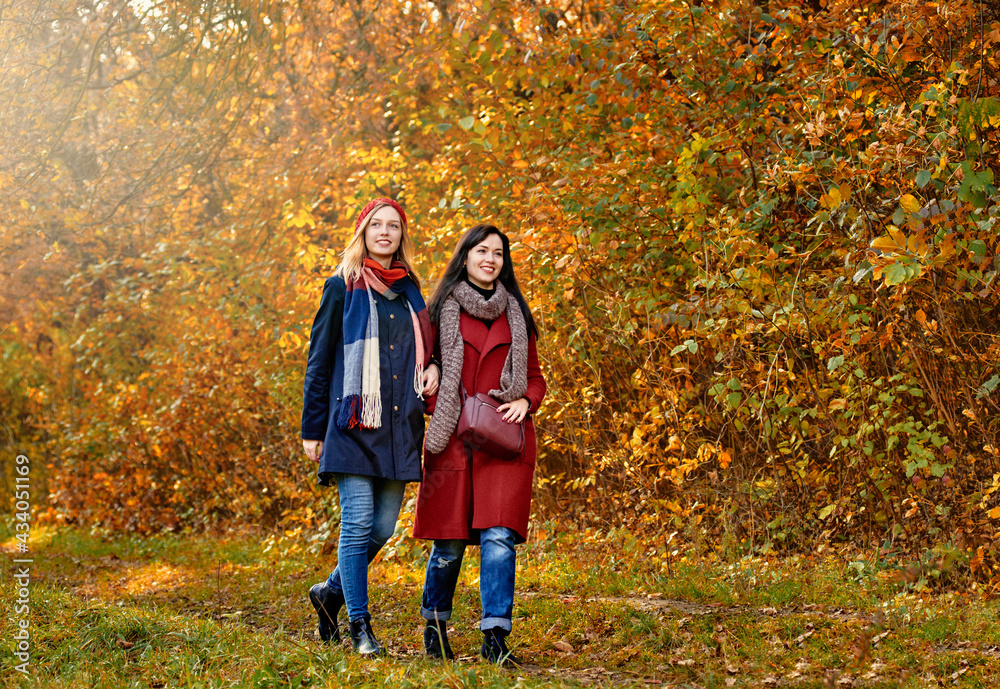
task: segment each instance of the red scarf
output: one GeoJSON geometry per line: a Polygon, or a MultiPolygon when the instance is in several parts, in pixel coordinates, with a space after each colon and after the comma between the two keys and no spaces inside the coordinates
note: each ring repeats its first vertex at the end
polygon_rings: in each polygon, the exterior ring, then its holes
{"type": "Polygon", "coordinates": [[[366,258],[364,262],[364,266],[371,269],[383,284],[387,287],[391,289],[396,282],[408,275],[408,271],[405,265],[401,262],[397,260],[393,260],[389,268],[385,268],[377,261],[371,258],[366,258]]]}

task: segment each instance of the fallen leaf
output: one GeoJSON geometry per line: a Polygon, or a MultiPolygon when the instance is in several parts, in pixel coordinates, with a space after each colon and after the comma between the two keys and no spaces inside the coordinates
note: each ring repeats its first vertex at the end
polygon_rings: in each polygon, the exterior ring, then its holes
{"type": "Polygon", "coordinates": [[[574,654],[574,648],[570,643],[565,640],[561,640],[554,642],[553,647],[558,650],[565,653],[570,654],[574,654]]]}
{"type": "Polygon", "coordinates": [[[866,663],[871,657],[871,639],[866,633],[862,632],[856,639],[852,648],[853,655],[855,663],[860,666],[866,663]]]}
{"type": "Polygon", "coordinates": [[[814,634],[814,630],[810,630],[802,634],[795,638],[794,643],[801,645],[803,642],[814,634]]]}

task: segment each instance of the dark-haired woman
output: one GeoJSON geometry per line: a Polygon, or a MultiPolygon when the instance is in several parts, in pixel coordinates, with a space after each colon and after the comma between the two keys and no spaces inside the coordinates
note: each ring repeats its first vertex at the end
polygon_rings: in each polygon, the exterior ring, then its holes
{"type": "Polygon", "coordinates": [[[305,380],[301,435],[306,456],[318,463],[319,484],[337,483],[341,510],[338,564],[326,581],[314,585],[308,593],[319,619],[319,635],[323,641],[340,641],[337,614],[346,603],[353,649],[363,655],[381,655],[384,651],[372,629],[368,603],[367,570],[370,562],[394,532],[406,482],[421,480],[420,455],[424,432],[424,396],[437,392],[439,368],[429,362],[433,338],[426,308],[409,257],[411,252],[405,213],[396,201],[379,197],[363,207],[357,219],[354,234],[333,277],[327,280],[313,325],[305,380]]]}
{"type": "Polygon", "coordinates": [[[480,590],[482,607],[482,656],[492,663],[516,664],[505,641],[511,629],[515,574],[515,545],[526,540],[536,449],[531,413],[538,409],[546,391],[537,356],[535,323],[515,278],[507,236],[493,225],[476,225],[463,236],[429,305],[430,317],[436,328],[439,357],[442,369],[439,393],[430,403],[432,413],[424,446],[424,475],[417,501],[414,536],[434,541],[426,573],[421,610],[425,622],[424,647],[429,656],[454,658],[445,632],[466,545],[481,546],[480,590]],[[463,442],[455,433],[465,394],[471,396],[484,392],[503,404],[498,407],[508,423],[524,423],[525,445],[522,456],[502,460],[463,442]]]}

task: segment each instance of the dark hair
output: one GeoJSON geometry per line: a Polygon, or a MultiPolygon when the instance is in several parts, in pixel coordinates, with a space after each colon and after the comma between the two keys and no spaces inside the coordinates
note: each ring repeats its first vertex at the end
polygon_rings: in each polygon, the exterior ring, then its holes
{"type": "Polygon", "coordinates": [[[452,257],[429,302],[429,316],[434,323],[438,322],[441,308],[448,297],[459,283],[467,279],[466,259],[470,250],[482,242],[492,233],[500,237],[503,248],[503,263],[497,279],[516,300],[522,311],[529,335],[538,335],[538,331],[528,305],[515,278],[508,237],[494,225],[480,224],[469,229],[462,237],[452,257]]]}

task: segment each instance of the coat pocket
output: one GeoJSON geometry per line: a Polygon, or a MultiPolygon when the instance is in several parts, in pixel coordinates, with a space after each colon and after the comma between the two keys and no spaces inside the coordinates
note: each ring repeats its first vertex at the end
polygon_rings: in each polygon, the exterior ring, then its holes
{"type": "Polygon", "coordinates": [[[445,449],[439,454],[432,453],[424,449],[424,472],[429,472],[437,470],[454,471],[465,470],[469,468],[471,464],[470,450],[454,433],[445,449]]]}

